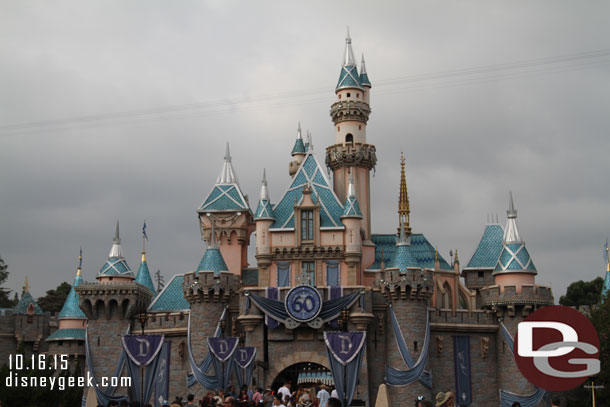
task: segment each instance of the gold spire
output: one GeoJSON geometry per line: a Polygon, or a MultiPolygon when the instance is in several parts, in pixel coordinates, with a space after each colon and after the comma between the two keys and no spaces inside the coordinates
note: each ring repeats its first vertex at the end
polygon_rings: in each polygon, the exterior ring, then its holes
{"type": "Polygon", "coordinates": [[[606,254],[607,272],[610,272],[610,256],[609,251],[608,242],[606,242],[605,251],[606,249],[606,254]]]}
{"type": "Polygon", "coordinates": [[[29,292],[30,288],[29,281],[27,276],[26,274],[25,281],[23,289],[24,293],[29,292]]]}
{"type": "Polygon", "coordinates": [[[82,264],[82,249],[81,247],[80,252],[78,257],[79,261],[79,264],[77,270],[77,276],[81,276],[82,264]]]}
{"type": "MultiPolygon", "coordinates": [[[[404,231],[407,236],[411,234],[410,219],[410,207],[406,183],[405,170],[405,157],[401,151],[401,164],[400,185],[399,200],[398,205],[399,225],[401,224],[404,231]]],[[[400,226],[399,226],[398,232],[400,235],[400,226]]]]}
{"type": "Polygon", "coordinates": [[[142,262],[146,262],[146,252],[142,252],[141,262],[142,260],[142,262]]]}
{"type": "Polygon", "coordinates": [[[455,249],[454,263],[459,263],[458,254],[458,249],[455,249]]]}

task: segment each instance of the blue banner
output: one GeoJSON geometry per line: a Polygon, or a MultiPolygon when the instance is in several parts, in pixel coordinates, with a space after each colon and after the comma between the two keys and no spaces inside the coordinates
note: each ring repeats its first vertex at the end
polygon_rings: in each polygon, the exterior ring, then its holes
{"type": "Polygon", "coordinates": [[[122,344],[125,351],[133,363],[137,366],[146,366],[152,362],[160,351],[163,344],[164,336],[162,335],[124,335],[122,338],[122,344]]]}
{"type": "Polygon", "coordinates": [[[156,377],[155,376],[154,393],[155,407],[161,407],[164,401],[169,399],[169,387],[170,365],[171,342],[165,341],[159,355],[159,360],[156,377]]]}
{"type": "Polygon", "coordinates": [[[456,403],[460,406],[470,406],[472,402],[471,373],[470,354],[470,341],[468,336],[454,336],[454,360],[455,368],[456,390],[456,403]]]}
{"type": "Polygon", "coordinates": [[[366,332],[324,332],[324,336],[332,374],[338,396],[343,406],[349,406],[352,402],[358,381],[359,374],[362,364],[366,340],[366,332]]]}

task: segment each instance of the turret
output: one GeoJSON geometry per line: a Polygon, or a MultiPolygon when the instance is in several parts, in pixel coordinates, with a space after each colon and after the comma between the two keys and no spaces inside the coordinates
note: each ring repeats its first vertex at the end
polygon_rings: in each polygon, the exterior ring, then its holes
{"type": "Polygon", "coordinates": [[[156,295],[156,291],[153,283],[147,263],[145,245],[146,240],[148,239],[146,233],[146,223],[144,223],[142,231],[143,233],[142,239],[143,241],[143,248],[142,252],[141,261],[135,281],[149,289],[154,297],[156,295]]]}
{"type": "Polygon", "coordinates": [[[43,311],[30,293],[29,280],[26,276],[21,298],[17,305],[13,308],[14,322],[14,331],[15,339],[17,343],[23,342],[26,355],[40,352],[45,350],[40,348],[42,338],[46,337],[49,332],[48,323],[49,315],[43,311]]]}
{"type": "Polygon", "coordinates": [[[202,258],[196,271],[196,275],[199,273],[212,273],[214,277],[219,277],[221,273],[228,273],[229,271],[226,263],[218,246],[216,239],[216,234],[213,226],[212,229],[211,240],[202,258]]]}
{"type": "Polygon", "coordinates": [[[362,242],[360,232],[361,227],[362,215],[356,195],[354,182],[352,174],[350,173],[347,196],[344,205],[344,210],[341,219],[346,228],[346,233],[345,237],[346,243],[346,254],[357,254],[358,260],[360,258],[362,242]]]}
{"type": "Polygon", "coordinates": [[[360,77],[360,82],[364,90],[364,101],[368,104],[370,104],[370,92],[369,92],[372,86],[367,73],[365,63],[364,54],[362,54],[361,62],[360,77]]]}
{"type": "Polygon", "coordinates": [[[227,261],[228,268],[231,273],[240,276],[243,268],[247,267],[248,263],[247,251],[250,240],[250,234],[255,230],[255,226],[247,197],[242,191],[232,164],[232,159],[227,142],[226,153],[221,171],[214,186],[204,201],[197,210],[203,240],[209,243],[211,242],[212,225],[215,226],[217,246],[227,261]]]}
{"type": "Polygon", "coordinates": [[[79,296],[76,291],[76,287],[82,284],[83,280],[81,275],[82,271],[82,248],[78,257],[79,262],[74,282],[58,316],[58,329],[44,340],[49,343],[49,354],[67,354],[84,359],[84,350],[83,345],[87,320],[85,315],[79,306],[79,296]]]}
{"type": "Polygon", "coordinates": [[[300,121],[298,124],[297,135],[294,146],[292,150],[291,154],[294,160],[289,163],[289,174],[291,177],[295,174],[303,160],[306,154],[307,149],[302,136],[301,126],[300,121]]]}
{"type": "Polygon", "coordinates": [[[116,226],[115,235],[108,259],[101,268],[96,277],[99,282],[103,284],[113,284],[130,283],[135,277],[125,259],[121,245],[121,241],[119,231],[119,222],[117,221],[116,226]]]}
{"type": "MultiPolygon", "coordinates": [[[[330,115],[335,127],[335,139],[334,144],[326,148],[326,165],[333,173],[333,187],[336,194],[341,201],[346,201],[349,173],[353,176],[356,189],[357,199],[362,211],[363,218],[362,225],[364,232],[364,245],[370,247],[374,246],[370,240],[371,229],[370,208],[370,171],[375,168],[377,160],[375,146],[367,144],[366,127],[371,110],[368,102],[369,98],[368,94],[371,85],[363,63],[364,74],[359,75],[352,47],[352,41],[348,30],[345,42],[345,48],[338,82],[335,90],[336,98],[330,109],[330,115]]],[[[373,254],[367,253],[368,259],[373,254]]]]}
{"type": "Polygon", "coordinates": [[[271,264],[271,236],[269,230],[275,219],[269,196],[267,181],[266,176],[266,171],[264,170],[261,184],[260,195],[260,199],[254,217],[256,225],[256,257],[259,270],[259,286],[269,286],[268,275],[268,269],[271,264]]]}
{"type": "Polygon", "coordinates": [[[493,273],[496,284],[500,286],[502,292],[506,286],[515,286],[516,293],[520,293],[523,285],[533,285],[537,271],[531,258],[519,233],[516,222],[517,212],[514,206],[512,191],[509,195],[509,208],[507,212],[507,223],[504,231],[503,246],[497,264],[493,273]]]}

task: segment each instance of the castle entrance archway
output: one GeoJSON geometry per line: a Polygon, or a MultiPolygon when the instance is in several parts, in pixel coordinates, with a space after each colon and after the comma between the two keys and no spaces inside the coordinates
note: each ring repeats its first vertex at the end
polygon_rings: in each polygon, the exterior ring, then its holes
{"type": "Polygon", "coordinates": [[[277,374],[273,380],[271,388],[275,391],[285,383],[290,381],[291,385],[291,391],[295,391],[299,385],[306,387],[311,387],[319,383],[322,383],[328,385],[333,385],[332,376],[330,370],[325,366],[321,364],[313,362],[299,362],[291,365],[285,368],[277,374]]]}

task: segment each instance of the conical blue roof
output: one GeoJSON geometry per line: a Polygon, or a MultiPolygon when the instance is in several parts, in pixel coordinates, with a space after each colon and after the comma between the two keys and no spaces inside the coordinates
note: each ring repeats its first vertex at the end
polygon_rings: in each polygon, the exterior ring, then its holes
{"type": "Polygon", "coordinates": [[[306,153],[306,149],[302,138],[297,138],[294,146],[291,153],[292,155],[299,154],[304,154],[306,153]]]}
{"type": "Polygon", "coordinates": [[[33,304],[34,315],[43,315],[44,313],[35,300],[28,291],[25,291],[22,296],[19,302],[13,309],[13,314],[28,314],[28,309],[33,304]]]}
{"type": "Polygon", "coordinates": [[[146,259],[144,252],[142,255],[142,259],[135,281],[143,285],[149,289],[153,295],[156,295],[156,291],[150,275],[150,274],[146,259]]]}
{"type": "Polygon", "coordinates": [[[215,247],[209,247],[204,254],[197,269],[197,272],[206,272],[213,271],[215,276],[217,276],[224,271],[228,271],[228,268],[221,253],[219,248],[215,247]]]}
{"type": "Polygon", "coordinates": [[[362,214],[356,196],[348,196],[345,201],[343,214],[342,214],[341,218],[348,217],[353,217],[362,218],[362,214]]]}
{"type": "Polygon", "coordinates": [[[537,271],[521,237],[516,224],[517,212],[514,207],[512,193],[510,193],[509,204],[509,209],[507,212],[507,224],[504,230],[503,245],[493,275],[507,272],[511,273],[518,272],[537,274],[537,271]]]}
{"type": "Polygon", "coordinates": [[[601,295],[602,303],[604,302],[606,297],[610,291],[610,271],[607,271],[605,277],[604,283],[602,288],[601,295]]]}
{"type": "Polygon", "coordinates": [[[392,266],[397,268],[401,271],[405,271],[409,268],[421,268],[421,266],[416,258],[412,252],[410,244],[398,243],[396,247],[396,251],[393,262],[392,266]]]}
{"type": "Polygon", "coordinates": [[[274,217],[272,208],[269,200],[260,200],[257,207],[254,217],[255,220],[275,220],[275,217],[274,217]]]}
{"type": "Polygon", "coordinates": [[[337,84],[336,89],[337,90],[348,88],[355,88],[362,89],[358,72],[356,66],[353,65],[349,66],[341,66],[340,76],[337,84]]]}
{"type": "Polygon", "coordinates": [[[60,312],[58,316],[59,319],[86,319],[86,317],[82,310],[79,307],[79,297],[74,288],[82,283],[82,278],[78,273],[74,281],[73,285],[60,312]]]}
{"type": "Polygon", "coordinates": [[[497,224],[487,224],[480,241],[473,255],[468,263],[466,268],[485,268],[492,269],[496,267],[501,252],[503,247],[503,239],[504,231],[501,225],[497,224]]]}

